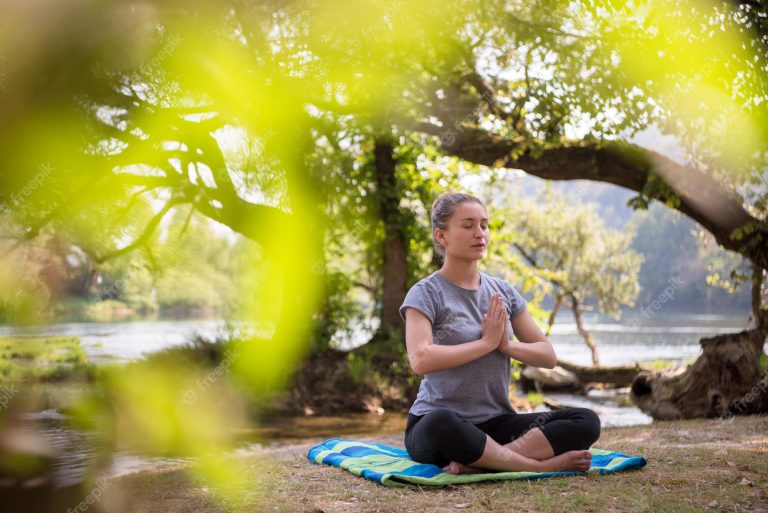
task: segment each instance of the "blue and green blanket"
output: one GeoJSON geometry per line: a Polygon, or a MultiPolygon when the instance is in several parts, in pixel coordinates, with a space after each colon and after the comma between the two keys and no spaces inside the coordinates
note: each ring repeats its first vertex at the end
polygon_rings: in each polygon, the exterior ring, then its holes
{"type": "Polygon", "coordinates": [[[536,479],[557,476],[603,474],[644,467],[648,461],[643,456],[633,456],[601,449],[591,448],[592,458],[592,467],[586,472],[569,471],[540,473],[534,472],[494,472],[456,475],[445,472],[436,465],[419,463],[410,459],[406,450],[377,443],[335,438],[331,438],[309,449],[307,456],[310,461],[318,464],[323,463],[341,468],[386,486],[425,485],[444,486],[450,484],[468,483],[489,480],[503,480],[536,479]]]}

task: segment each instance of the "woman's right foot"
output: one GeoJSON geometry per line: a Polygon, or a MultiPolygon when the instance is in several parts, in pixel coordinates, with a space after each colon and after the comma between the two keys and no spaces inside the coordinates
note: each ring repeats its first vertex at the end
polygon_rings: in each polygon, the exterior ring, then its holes
{"type": "Polygon", "coordinates": [[[451,461],[449,465],[443,467],[443,470],[448,473],[455,474],[464,474],[486,472],[493,472],[479,468],[461,464],[455,461],[451,461]]]}
{"type": "Polygon", "coordinates": [[[550,471],[586,471],[590,469],[592,456],[589,450],[575,450],[566,452],[544,461],[550,471]]]}

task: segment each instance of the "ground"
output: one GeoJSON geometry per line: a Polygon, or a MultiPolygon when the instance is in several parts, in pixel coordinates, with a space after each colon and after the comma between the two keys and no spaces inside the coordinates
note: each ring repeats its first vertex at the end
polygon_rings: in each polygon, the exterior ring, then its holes
{"type": "MultiPolygon", "coordinates": [[[[595,446],[646,457],[649,463],[644,469],[600,476],[554,478],[535,481],[504,481],[435,488],[388,488],[336,468],[309,462],[305,455],[312,443],[269,448],[248,459],[255,474],[243,477],[250,488],[247,503],[233,504],[226,508],[216,504],[208,488],[190,481],[183,469],[132,475],[113,480],[101,505],[104,511],[147,513],[248,511],[269,512],[435,512],[474,511],[555,512],[565,511],[616,512],[670,512],[703,511],[768,512],[768,416],[752,416],[731,419],[687,420],[621,428],[605,428],[595,446]]],[[[398,434],[378,437],[355,437],[402,447],[402,437],[398,434]]]]}

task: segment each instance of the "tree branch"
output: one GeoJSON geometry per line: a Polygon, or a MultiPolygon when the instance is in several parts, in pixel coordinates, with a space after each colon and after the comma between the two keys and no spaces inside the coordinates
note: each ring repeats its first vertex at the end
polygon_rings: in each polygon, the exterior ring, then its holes
{"type": "MultiPolygon", "coordinates": [[[[506,138],[478,128],[453,128],[443,127],[423,122],[410,123],[410,128],[439,137],[443,152],[473,163],[487,166],[519,169],[537,177],[553,180],[569,180],[584,179],[615,184],[642,194],[653,172],[671,187],[680,199],[680,205],[676,208],[711,232],[722,247],[742,254],[764,269],[768,269],[768,254],[758,242],[768,240],[768,231],[760,225],[760,221],[749,214],[744,208],[739,197],[710,176],[695,169],[683,166],[660,154],[625,142],[593,143],[573,143],[550,148],[526,148],[521,138],[506,138]],[[758,227],[738,240],[731,237],[733,230],[754,222],[758,227]],[[522,152],[518,157],[515,152],[522,152]]],[[[667,198],[653,196],[664,203],[667,198]]]]}
{"type": "Polygon", "coordinates": [[[155,230],[167,213],[176,205],[188,201],[184,198],[178,197],[174,197],[169,200],[160,211],[149,222],[140,236],[131,243],[124,247],[99,257],[94,257],[95,263],[102,263],[107,260],[132,251],[137,248],[147,244],[148,240],[153,234],[155,230]]]}

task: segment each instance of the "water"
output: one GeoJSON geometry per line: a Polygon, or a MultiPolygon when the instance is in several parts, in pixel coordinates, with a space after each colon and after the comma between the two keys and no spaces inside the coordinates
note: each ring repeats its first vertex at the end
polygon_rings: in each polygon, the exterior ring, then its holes
{"type": "Polygon", "coordinates": [[[149,353],[172,347],[186,344],[196,335],[213,338],[224,333],[226,325],[225,320],[154,320],[150,321],[107,322],[74,322],[60,323],[34,328],[14,328],[6,326],[0,326],[0,336],[71,336],[80,338],[81,344],[91,361],[96,363],[113,362],[124,362],[139,359],[149,353]]]}
{"type": "MultiPolygon", "coordinates": [[[[747,327],[746,317],[681,314],[677,316],[645,318],[641,317],[624,319],[621,323],[594,316],[585,316],[585,326],[597,342],[601,365],[622,365],[657,359],[670,359],[679,363],[697,356],[700,352],[699,339],[721,333],[738,331],[747,327]]],[[[54,324],[39,328],[14,328],[0,325],[0,336],[77,336],[92,362],[125,361],[139,359],[148,353],[188,343],[195,334],[211,338],[224,333],[226,322],[222,320],[154,320],[122,322],[73,322],[54,324]]],[[[576,364],[591,365],[590,352],[578,333],[570,311],[559,315],[549,337],[559,358],[576,364]]],[[[341,344],[346,350],[359,346],[370,336],[371,328],[360,325],[354,329],[352,337],[341,344]]]]}
{"type": "MultiPolygon", "coordinates": [[[[585,327],[591,334],[596,343],[600,364],[606,366],[630,365],[659,359],[670,360],[676,366],[681,366],[701,355],[700,339],[723,333],[737,332],[747,328],[746,316],[681,314],[676,316],[666,316],[656,315],[649,319],[641,315],[626,318],[619,322],[607,320],[598,316],[585,316],[585,327]]],[[[627,390],[591,390],[586,397],[572,394],[546,394],[550,398],[564,405],[591,408],[599,415],[604,427],[649,424],[653,419],[626,401],[627,390]]],[[[571,311],[566,311],[556,319],[549,337],[560,360],[582,365],[592,365],[591,352],[578,332],[571,311]]]]}
{"type": "MultiPolygon", "coordinates": [[[[627,320],[622,324],[595,317],[586,317],[586,326],[597,343],[601,364],[606,365],[623,365],[658,359],[670,359],[679,364],[700,355],[699,339],[721,333],[738,331],[747,327],[745,317],[682,315],[675,317],[627,320]]],[[[99,362],[136,360],[151,352],[188,343],[194,334],[211,337],[223,334],[226,323],[222,320],[165,320],[161,321],[107,322],[76,322],[55,324],[36,330],[22,330],[0,327],[0,335],[60,335],[80,337],[82,344],[92,361],[99,362]]],[[[383,435],[404,432],[406,415],[388,412],[383,415],[355,414],[277,419],[239,435],[237,452],[251,452],[266,445],[293,443],[308,439],[353,435],[383,435]]],[[[28,420],[36,423],[41,434],[65,456],[55,466],[57,483],[64,487],[81,479],[89,460],[96,456],[99,434],[78,432],[66,427],[65,419],[59,412],[48,410],[31,415],[28,420]]],[[[545,394],[562,405],[588,407],[597,412],[604,427],[652,423],[652,419],[633,406],[626,404],[626,390],[592,390],[585,396],[555,393],[545,394]]],[[[591,364],[590,352],[579,335],[574,322],[565,315],[559,318],[549,337],[560,359],[583,365],[591,364]]],[[[129,447],[122,447],[114,456],[105,474],[115,476],[146,470],[155,470],[180,464],[189,460],[138,456],[129,447]]],[[[349,345],[360,345],[359,340],[349,345]]]]}
{"type": "MultiPolygon", "coordinates": [[[[747,328],[746,318],[730,316],[695,316],[687,315],[675,318],[640,321],[638,325],[631,324],[631,320],[620,323],[600,323],[586,324],[585,328],[591,333],[596,343],[601,365],[609,366],[634,364],[635,362],[659,359],[669,359],[679,364],[698,356],[701,351],[699,339],[723,333],[736,332],[747,328]]],[[[554,347],[559,359],[582,365],[592,365],[591,354],[585,343],[578,333],[575,323],[562,322],[554,325],[549,338],[554,347]]]]}

